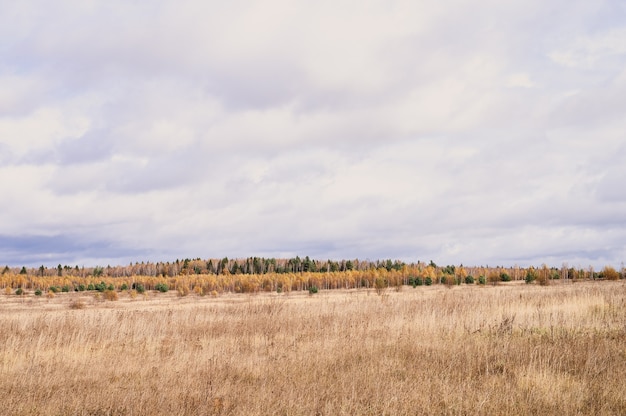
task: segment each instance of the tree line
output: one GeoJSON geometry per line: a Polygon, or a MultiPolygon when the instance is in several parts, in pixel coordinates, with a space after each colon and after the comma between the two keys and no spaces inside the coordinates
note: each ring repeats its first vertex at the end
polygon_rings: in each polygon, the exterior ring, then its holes
{"type": "Polygon", "coordinates": [[[240,259],[230,259],[226,257],[219,259],[212,258],[203,260],[199,258],[191,259],[177,259],[171,262],[137,262],[124,266],[106,266],[84,267],[64,265],[49,267],[42,265],[38,268],[14,267],[5,266],[2,274],[9,273],[44,277],[48,276],[113,277],[126,277],[136,275],[158,277],[171,277],[194,274],[198,275],[207,274],[269,274],[300,273],[309,272],[316,273],[341,272],[354,270],[359,271],[383,268],[387,270],[399,270],[407,264],[398,260],[391,260],[361,261],[357,259],[336,261],[330,260],[312,260],[307,256],[303,258],[298,257],[283,259],[257,257],[251,257],[240,259]]]}
{"type": "Polygon", "coordinates": [[[84,268],[59,266],[55,268],[11,268],[6,265],[0,276],[0,287],[10,294],[12,290],[61,291],[105,290],[120,291],[137,289],[154,290],[176,290],[183,295],[192,292],[200,295],[210,293],[251,293],[263,291],[284,292],[306,290],[352,289],[371,288],[382,290],[389,287],[415,286],[438,284],[454,285],[483,284],[497,284],[510,281],[524,280],[528,283],[548,284],[554,279],[600,279],[615,280],[626,278],[626,269],[617,270],[608,265],[598,272],[591,267],[584,269],[569,268],[564,264],[561,268],[549,267],[545,264],[540,267],[470,267],[450,265],[440,267],[433,262],[406,263],[398,261],[313,261],[309,257],[277,260],[251,257],[247,259],[231,260],[226,258],[219,260],[179,260],[169,263],[137,263],[126,266],[84,268]]]}

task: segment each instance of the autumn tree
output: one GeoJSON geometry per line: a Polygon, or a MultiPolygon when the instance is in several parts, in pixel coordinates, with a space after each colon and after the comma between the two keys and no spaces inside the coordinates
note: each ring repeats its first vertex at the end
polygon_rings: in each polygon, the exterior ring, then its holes
{"type": "Polygon", "coordinates": [[[618,280],[620,277],[620,275],[613,267],[609,266],[605,266],[601,273],[601,276],[607,280],[618,280]]]}

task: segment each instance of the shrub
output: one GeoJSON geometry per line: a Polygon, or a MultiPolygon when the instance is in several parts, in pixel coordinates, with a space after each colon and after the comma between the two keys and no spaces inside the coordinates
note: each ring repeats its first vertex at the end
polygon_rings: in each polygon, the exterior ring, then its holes
{"type": "Polygon", "coordinates": [[[90,283],[87,287],[88,292],[89,291],[91,291],[95,290],[95,288],[94,284],[90,283]]]}
{"type": "Polygon", "coordinates": [[[163,293],[168,292],[169,288],[169,287],[167,284],[163,283],[159,283],[155,285],[155,290],[159,290],[158,291],[163,293]]]}
{"type": "Polygon", "coordinates": [[[84,284],[79,284],[77,288],[77,290],[83,292],[81,291],[85,291],[86,288],[84,284]]]}
{"type": "Polygon", "coordinates": [[[49,290],[46,296],[50,299],[55,297],[55,292],[51,290],[49,290]]]}
{"type": "Polygon", "coordinates": [[[104,292],[107,288],[106,284],[104,282],[100,282],[100,283],[95,285],[95,290],[97,290],[99,292],[104,292]]]}
{"type": "Polygon", "coordinates": [[[80,300],[75,300],[71,302],[69,306],[72,309],[84,309],[86,305],[84,301],[80,300]]]}
{"type": "Polygon", "coordinates": [[[475,282],[474,278],[472,277],[474,276],[469,275],[465,277],[465,283],[468,284],[474,284],[475,282]]]}
{"type": "Polygon", "coordinates": [[[106,300],[113,301],[117,301],[118,299],[118,294],[116,291],[112,290],[106,290],[104,293],[104,299],[106,300]]]}
{"type": "Polygon", "coordinates": [[[500,280],[503,282],[507,282],[511,281],[511,276],[504,272],[503,271],[500,275],[500,280]]]}
{"type": "Polygon", "coordinates": [[[415,279],[415,285],[418,286],[422,286],[424,284],[424,280],[421,278],[419,277],[415,279]]]}
{"type": "Polygon", "coordinates": [[[537,279],[537,281],[540,285],[545,286],[550,284],[550,282],[549,275],[546,273],[542,271],[539,275],[537,279]]]}
{"type": "Polygon", "coordinates": [[[36,289],[34,293],[36,297],[37,296],[41,296],[42,294],[42,290],[38,288],[39,289],[36,289]]]}
{"type": "Polygon", "coordinates": [[[308,289],[310,295],[318,293],[318,289],[317,286],[310,286],[308,289]]]}
{"type": "Polygon", "coordinates": [[[64,285],[61,289],[61,291],[66,293],[70,291],[70,289],[69,285],[64,285]]]}
{"type": "Polygon", "coordinates": [[[138,293],[144,293],[145,291],[145,287],[140,283],[135,283],[134,285],[133,283],[133,287],[137,292],[138,293]]]}
{"type": "Polygon", "coordinates": [[[432,278],[428,277],[426,277],[425,281],[424,279],[424,283],[427,287],[428,286],[432,285],[432,278]]]}
{"type": "Polygon", "coordinates": [[[607,266],[601,271],[600,275],[604,278],[608,280],[617,280],[620,278],[620,274],[613,267],[607,266]]]}
{"type": "Polygon", "coordinates": [[[377,277],[374,282],[375,286],[376,293],[380,295],[381,294],[384,292],[388,285],[386,280],[380,277],[377,277]]]}
{"type": "Polygon", "coordinates": [[[188,286],[184,284],[182,284],[177,288],[178,296],[183,297],[187,296],[190,292],[190,290],[188,286]]]}
{"type": "Polygon", "coordinates": [[[112,291],[116,290],[115,289],[114,285],[113,284],[109,284],[107,288],[107,290],[112,291]]]}
{"type": "Polygon", "coordinates": [[[485,285],[486,283],[486,277],[483,275],[479,276],[479,277],[478,281],[480,285],[485,285]]]}
{"type": "Polygon", "coordinates": [[[15,292],[16,295],[23,295],[24,293],[23,289],[21,288],[17,288],[15,292]]]}
{"type": "Polygon", "coordinates": [[[533,269],[532,268],[528,270],[526,274],[525,279],[526,284],[529,284],[533,282],[537,279],[537,272],[533,269]]]}
{"type": "Polygon", "coordinates": [[[127,290],[128,290],[128,285],[125,283],[123,283],[120,288],[120,290],[124,291],[127,290]]]}
{"type": "Polygon", "coordinates": [[[494,285],[496,285],[501,281],[500,274],[496,273],[498,272],[492,271],[494,272],[489,273],[487,277],[488,282],[494,285]]]}

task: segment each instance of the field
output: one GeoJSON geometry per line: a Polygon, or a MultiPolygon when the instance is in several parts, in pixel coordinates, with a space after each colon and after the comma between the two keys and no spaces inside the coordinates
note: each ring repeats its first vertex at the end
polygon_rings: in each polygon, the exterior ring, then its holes
{"type": "Polygon", "coordinates": [[[0,413],[8,415],[198,415],[221,414],[258,415],[277,414],[288,415],[527,414],[626,414],[626,285],[624,281],[577,282],[560,281],[545,287],[514,282],[491,286],[470,285],[388,288],[382,294],[370,289],[322,291],[312,296],[305,292],[176,296],[176,292],[152,293],[134,298],[123,292],[116,301],[106,301],[85,292],[60,293],[47,297],[0,295],[0,413]]]}

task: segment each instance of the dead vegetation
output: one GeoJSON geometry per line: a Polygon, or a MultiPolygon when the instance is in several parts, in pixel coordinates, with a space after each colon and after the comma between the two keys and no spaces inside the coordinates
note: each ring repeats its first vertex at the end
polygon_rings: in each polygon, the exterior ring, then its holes
{"type": "Polygon", "coordinates": [[[182,415],[213,414],[367,415],[438,414],[626,414],[626,299],[626,287],[622,281],[572,284],[473,286],[403,288],[378,297],[373,290],[326,291],[310,296],[300,293],[179,297],[177,292],[139,297],[122,294],[117,302],[104,302],[74,293],[59,293],[55,298],[0,296],[0,388],[4,415],[70,414],[89,415],[167,414],[182,415]]]}

